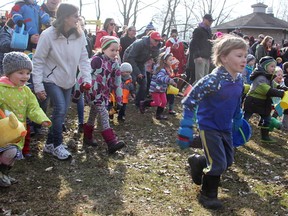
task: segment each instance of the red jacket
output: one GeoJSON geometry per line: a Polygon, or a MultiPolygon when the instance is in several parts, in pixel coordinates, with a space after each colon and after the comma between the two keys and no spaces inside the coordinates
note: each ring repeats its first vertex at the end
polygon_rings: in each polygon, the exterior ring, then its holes
{"type": "Polygon", "coordinates": [[[176,43],[175,42],[175,46],[173,46],[172,37],[171,39],[169,38],[166,42],[165,46],[167,47],[171,47],[171,52],[175,58],[179,60],[179,69],[177,73],[178,74],[182,74],[184,72],[187,61],[186,57],[184,52],[185,52],[184,46],[182,42],[176,43]]]}
{"type": "MultiPolygon", "coordinates": [[[[101,39],[103,36],[107,36],[109,35],[107,31],[105,30],[101,30],[96,33],[96,38],[95,42],[94,47],[95,50],[101,48],[101,39]]],[[[111,36],[117,37],[116,31],[115,33],[113,30],[113,34],[111,36]]]]}

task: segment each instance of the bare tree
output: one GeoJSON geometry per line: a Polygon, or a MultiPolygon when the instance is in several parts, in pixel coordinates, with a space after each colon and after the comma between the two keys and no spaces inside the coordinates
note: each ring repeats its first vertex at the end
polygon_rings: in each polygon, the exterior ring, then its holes
{"type": "Polygon", "coordinates": [[[140,0],[116,0],[119,10],[123,18],[123,25],[129,25],[130,23],[130,21],[133,17],[132,25],[135,27],[139,12],[145,9],[150,6],[151,6],[157,2],[156,0],[154,2],[147,4],[140,0]]]}

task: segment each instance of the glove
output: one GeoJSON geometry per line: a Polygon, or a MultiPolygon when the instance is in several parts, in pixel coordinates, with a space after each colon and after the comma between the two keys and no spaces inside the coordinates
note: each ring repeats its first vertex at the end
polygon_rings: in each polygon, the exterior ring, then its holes
{"type": "Polygon", "coordinates": [[[23,26],[21,25],[25,25],[25,24],[23,20],[18,20],[16,23],[19,28],[23,26]]]}
{"type": "Polygon", "coordinates": [[[183,149],[188,148],[193,141],[193,134],[194,116],[194,112],[184,109],[183,119],[180,122],[180,126],[178,130],[177,143],[181,149],[183,149]]]}
{"type": "Polygon", "coordinates": [[[85,83],[87,82],[83,83],[80,85],[80,90],[82,93],[86,91],[89,91],[91,88],[92,87],[90,83],[85,83]]]}
{"type": "Polygon", "coordinates": [[[233,119],[233,131],[235,132],[239,130],[239,128],[241,128],[243,124],[243,113],[241,109],[240,112],[237,114],[236,115],[233,119]]]}

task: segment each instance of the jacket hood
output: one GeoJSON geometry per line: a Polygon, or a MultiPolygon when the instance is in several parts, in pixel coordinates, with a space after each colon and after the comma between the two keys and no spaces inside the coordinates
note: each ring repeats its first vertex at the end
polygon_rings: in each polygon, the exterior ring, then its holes
{"type": "Polygon", "coordinates": [[[253,71],[250,76],[250,80],[252,81],[256,79],[257,77],[261,75],[261,76],[265,76],[267,79],[272,81],[276,76],[274,74],[270,74],[266,72],[264,68],[259,64],[257,64],[255,69],[253,71]]]}

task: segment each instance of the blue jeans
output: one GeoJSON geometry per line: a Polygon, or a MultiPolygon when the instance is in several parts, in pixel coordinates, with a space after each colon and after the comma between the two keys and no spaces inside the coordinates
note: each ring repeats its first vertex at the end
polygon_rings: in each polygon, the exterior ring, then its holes
{"type": "Polygon", "coordinates": [[[49,144],[53,143],[55,148],[60,145],[63,141],[62,128],[67,111],[70,104],[71,96],[71,92],[72,88],[68,89],[64,89],[60,87],[53,83],[44,83],[45,90],[50,100],[53,107],[53,111],[51,120],[52,122],[52,127],[50,127],[46,143],[49,144]]]}

